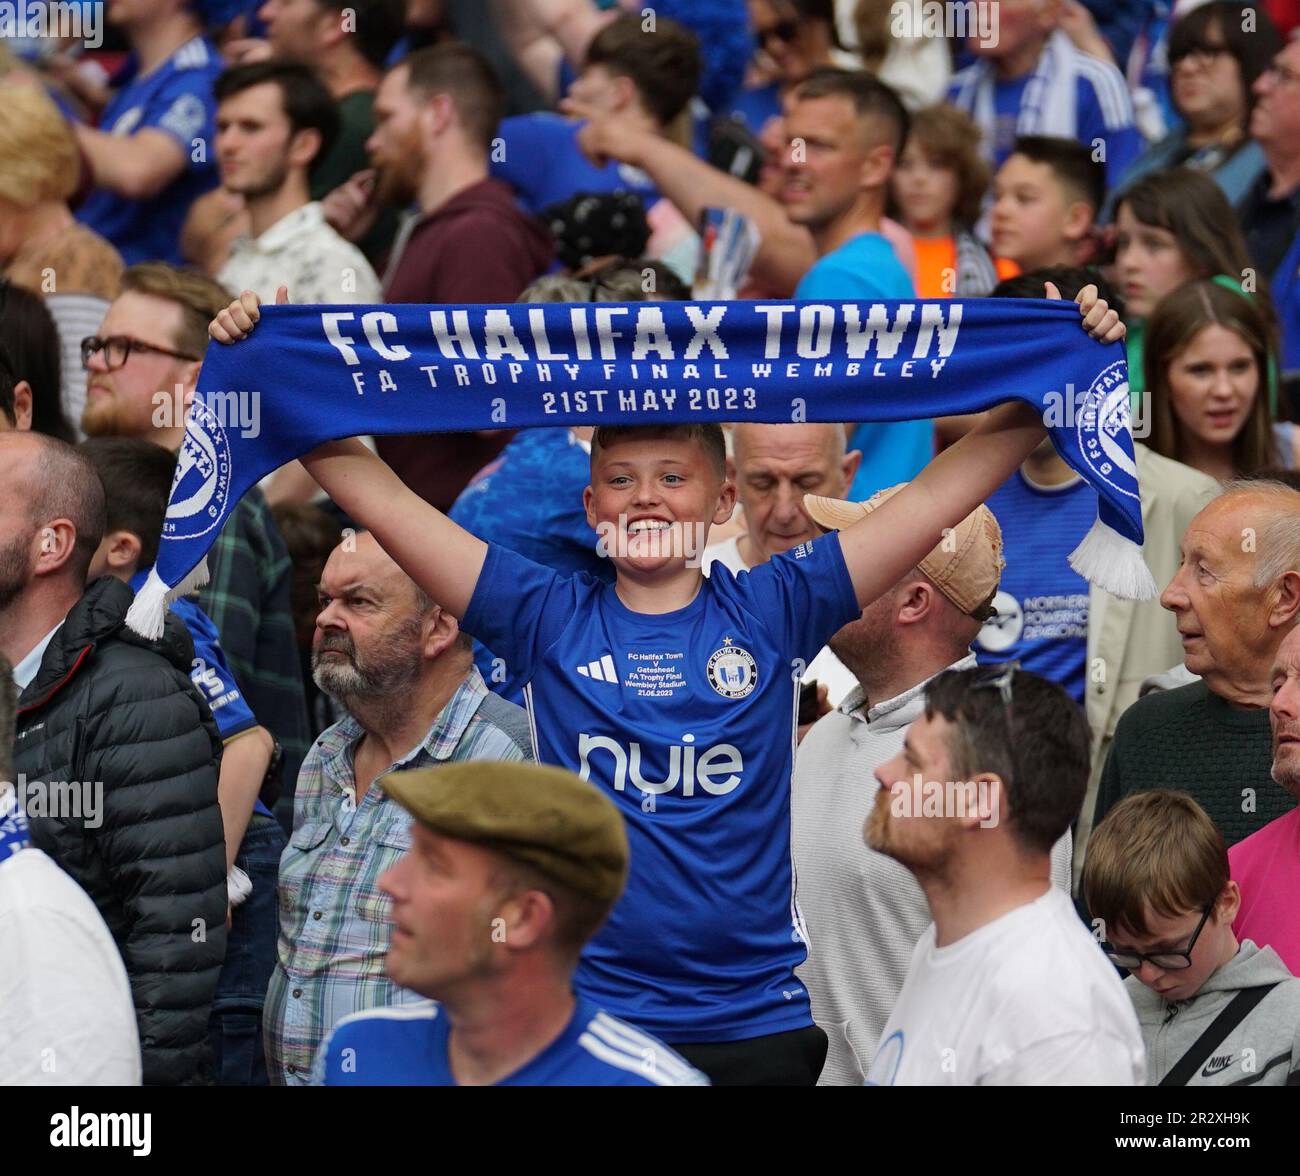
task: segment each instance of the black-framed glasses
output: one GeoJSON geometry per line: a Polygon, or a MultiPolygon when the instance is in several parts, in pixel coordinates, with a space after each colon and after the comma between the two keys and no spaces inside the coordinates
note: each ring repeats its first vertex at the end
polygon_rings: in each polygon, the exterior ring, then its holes
{"type": "Polygon", "coordinates": [[[1136,972],[1144,961],[1163,971],[1186,970],[1192,966],[1191,956],[1198,938],[1214,907],[1214,903],[1210,903],[1205,909],[1185,949],[1180,951],[1137,952],[1118,949],[1108,942],[1102,942],[1102,949],[1112,963],[1121,968],[1136,972]]]}
{"type": "Polygon", "coordinates": [[[130,336],[118,335],[105,338],[94,336],[86,337],[81,341],[80,348],[82,367],[88,370],[92,356],[103,350],[106,365],[109,370],[117,370],[125,364],[132,353],[165,355],[173,358],[196,361],[201,357],[154,345],[130,336]]]}
{"type": "Polygon", "coordinates": [[[1231,49],[1224,43],[1214,43],[1200,42],[1188,46],[1176,57],[1171,58],[1171,65],[1176,65],[1179,61],[1188,60],[1201,67],[1207,67],[1220,57],[1231,54],[1231,49]]]}

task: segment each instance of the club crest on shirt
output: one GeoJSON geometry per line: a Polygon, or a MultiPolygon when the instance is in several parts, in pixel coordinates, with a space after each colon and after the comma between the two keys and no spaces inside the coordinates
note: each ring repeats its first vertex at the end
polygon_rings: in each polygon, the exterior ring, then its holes
{"type": "Polygon", "coordinates": [[[738,699],[746,697],[756,688],[758,675],[756,661],[750,652],[732,643],[732,638],[726,637],[723,646],[712,653],[708,660],[706,670],[708,682],[715,692],[728,699],[738,699]]]}

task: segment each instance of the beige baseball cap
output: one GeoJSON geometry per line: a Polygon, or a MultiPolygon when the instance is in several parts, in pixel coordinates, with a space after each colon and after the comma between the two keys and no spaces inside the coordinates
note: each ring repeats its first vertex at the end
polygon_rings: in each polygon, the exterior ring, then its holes
{"type": "MultiPolygon", "coordinates": [[[[992,606],[1003,567],[1001,530],[996,518],[986,505],[981,504],[955,527],[917,566],[962,612],[983,621],[996,613],[992,606]]],[[[826,529],[843,529],[860,520],[904,487],[905,482],[877,492],[864,503],[812,495],[804,495],[804,507],[812,519],[826,529]]]]}

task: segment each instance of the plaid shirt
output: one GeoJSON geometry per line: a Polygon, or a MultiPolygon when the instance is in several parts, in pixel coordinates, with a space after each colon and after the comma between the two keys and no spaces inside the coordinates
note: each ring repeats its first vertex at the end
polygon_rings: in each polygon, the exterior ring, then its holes
{"type": "Polygon", "coordinates": [[[267,993],[264,1017],[267,1066],[272,1084],[307,1085],[316,1050],[334,1025],[345,1015],[371,1008],[417,1001],[422,997],[394,985],[385,975],[384,964],[390,936],[390,900],[379,890],[378,879],[410,846],[410,816],[377,785],[390,772],[443,762],[482,759],[522,761],[533,757],[524,739],[526,720],[521,709],[490,694],[477,670],[472,668],[421,743],[368,786],[359,804],[355,801],[354,750],[364,731],[350,715],[323,732],[304,761],[296,791],[294,832],[280,862],[278,962],[267,993]]]}
{"type": "Polygon", "coordinates": [[[199,593],[199,604],[216,625],[227,660],[254,716],[279,742],[283,750],[283,789],[286,798],[311,743],[303,680],[292,614],[290,594],[292,566],[285,542],[262,494],[254,488],[240,501],[208,553],[211,580],[199,593]]]}

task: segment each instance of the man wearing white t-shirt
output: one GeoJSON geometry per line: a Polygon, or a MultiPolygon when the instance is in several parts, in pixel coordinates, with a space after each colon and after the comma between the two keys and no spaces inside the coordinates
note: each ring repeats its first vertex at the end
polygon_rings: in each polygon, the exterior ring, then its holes
{"type": "MultiPolygon", "coordinates": [[[[733,454],[728,460],[728,479],[734,480],[747,531],[708,547],[703,555],[705,572],[716,560],[737,574],[767,562],[770,558],[814,539],[823,533],[803,507],[805,493],[843,499],[855,479],[862,456],[858,450],[847,451],[845,427],[839,424],[817,424],[738,424],[731,429],[733,454]]],[[[809,665],[802,681],[820,683],[827,691],[820,714],[835,706],[858,684],[852,673],[826,646],[809,665]]]]}
{"type": "Polygon", "coordinates": [[[909,727],[902,751],[876,772],[881,787],[864,832],[869,846],[898,860],[913,873],[925,893],[934,921],[919,940],[903,987],[870,1066],[868,1083],[875,1085],[1143,1085],[1146,1058],[1136,1017],[1118,976],[1077,916],[1069,897],[1049,884],[1050,850],[1078,815],[1088,778],[1089,734],[1083,714],[1059,686],[1011,666],[945,672],[927,685],[925,712],[909,727]]]}

